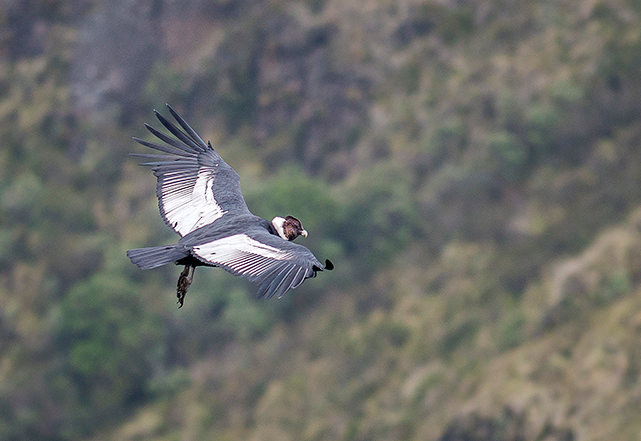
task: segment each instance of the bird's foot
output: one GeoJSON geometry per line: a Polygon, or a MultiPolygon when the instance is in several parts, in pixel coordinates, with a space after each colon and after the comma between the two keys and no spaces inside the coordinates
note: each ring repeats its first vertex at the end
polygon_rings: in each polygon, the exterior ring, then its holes
{"type": "Polygon", "coordinates": [[[195,269],[195,267],[190,265],[186,265],[184,269],[181,273],[178,280],[177,285],[177,298],[178,308],[183,307],[184,299],[188,289],[192,282],[195,269]]]}

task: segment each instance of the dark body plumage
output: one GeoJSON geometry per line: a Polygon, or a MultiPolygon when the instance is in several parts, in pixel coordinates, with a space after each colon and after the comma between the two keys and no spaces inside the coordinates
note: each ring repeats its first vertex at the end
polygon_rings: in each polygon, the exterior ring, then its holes
{"type": "Polygon", "coordinates": [[[247,207],[241,192],[239,175],[218,154],[209,143],[205,143],[198,134],[167,104],[170,112],[182,129],[178,128],[154,110],[159,120],[175,137],[168,136],[145,124],[149,131],[166,144],[157,144],[134,138],[137,142],[165,154],[133,154],[150,161],[140,165],[151,166],[157,179],[157,194],[160,212],[165,222],[181,236],[178,244],[129,250],[126,255],[141,269],[149,269],[172,263],[186,265],[177,283],[177,297],[181,306],[197,266],[220,267],[231,273],[245,278],[258,285],[257,297],[261,298],[280,297],[290,289],[298,287],[305,279],[315,277],[318,271],[334,269],[329,259],[323,264],[305,247],[291,242],[299,235],[308,236],[299,220],[291,216],[284,218],[277,217],[271,222],[252,214],[247,207]]]}

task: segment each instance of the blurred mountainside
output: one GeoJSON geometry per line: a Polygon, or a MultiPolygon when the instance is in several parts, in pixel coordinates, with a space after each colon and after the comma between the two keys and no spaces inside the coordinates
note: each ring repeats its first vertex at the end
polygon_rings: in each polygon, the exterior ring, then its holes
{"type": "Polygon", "coordinates": [[[113,1],[5,0],[0,11],[0,440],[349,440],[520,441],[639,440],[641,426],[641,4],[635,0],[506,1],[324,0],[113,1]],[[311,236],[303,242],[321,259],[331,258],[337,266],[278,301],[255,302],[250,285],[219,270],[199,270],[182,310],[175,310],[176,267],[140,272],[124,255],[126,249],[176,241],[159,217],[153,176],[126,154],[141,150],[129,137],[146,136],[143,124],[170,102],[239,173],[249,209],[262,217],[291,214],[300,218],[311,236]]]}

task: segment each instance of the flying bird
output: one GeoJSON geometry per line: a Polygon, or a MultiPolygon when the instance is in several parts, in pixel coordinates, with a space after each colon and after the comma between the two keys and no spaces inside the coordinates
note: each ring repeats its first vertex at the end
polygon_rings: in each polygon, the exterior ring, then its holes
{"type": "Polygon", "coordinates": [[[172,136],[145,125],[148,130],[163,143],[153,143],[133,136],[134,141],[163,154],[131,154],[146,161],[139,165],[151,167],[157,179],[156,193],[162,218],[180,237],[177,244],[127,250],[127,257],[141,269],[150,269],[173,263],[184,266],[177,283],[178,305],[182,307],[186,293],[193,280],[195,268],[199,266],[218,267],[258,285],[257,298],[281,297],[289,290],[298,287],[305,279],[315,277],[318,271],[332,270],[334,266],[328,259],[323,265],[306,247],[292,242],[299,236],[308,237],[300,220],[292,216],[274,217],[271,222],[252,214],[248,208],[241,192],[239,175],[213,148],[210,142],[205,142],[172,107],[166,104],[167,108],[180,127],[178,127],[154,110],[156,117],[172,136]]]}

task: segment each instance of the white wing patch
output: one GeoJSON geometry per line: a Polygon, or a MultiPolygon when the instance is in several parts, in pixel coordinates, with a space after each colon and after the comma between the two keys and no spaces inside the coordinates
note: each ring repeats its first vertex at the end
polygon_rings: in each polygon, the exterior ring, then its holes
{"type": "Polygon", "coordinates": [[[217,204],[213,192],[214,175],[212,171],[202,167],[196,176],[181,172],[168,172],[164,174],[161,184],[161,203],[165,216],[176,232],[183,236],[198,228],[211,223],[223,216],[226,212],[217,204]]]}
{"type": "Polygon", "coordinates": [[[254,277],[258,277],[271,269],[280,261],[288,260],[292,257],[292,253],[259,242],[244,234],[239,234],[220,239],[204,244],[193,247],[193,252],[200,257],[208,262],[225,265],[242,275],[254,277]]]}

